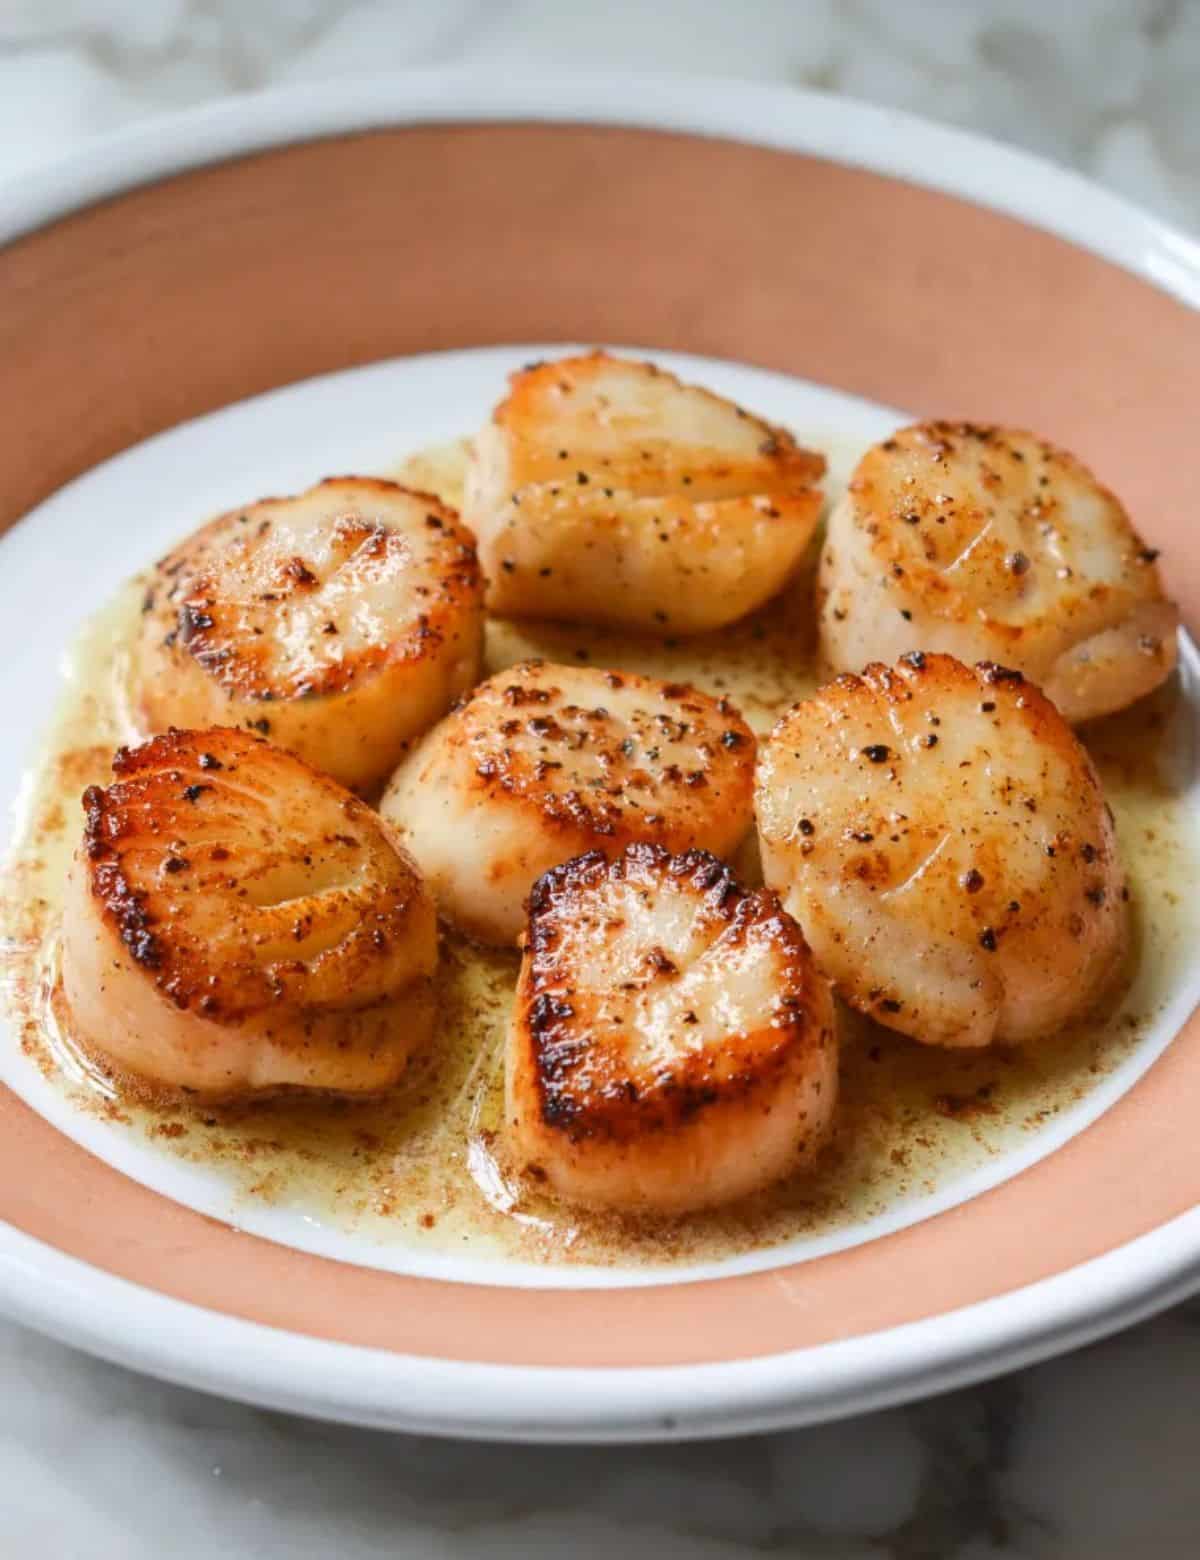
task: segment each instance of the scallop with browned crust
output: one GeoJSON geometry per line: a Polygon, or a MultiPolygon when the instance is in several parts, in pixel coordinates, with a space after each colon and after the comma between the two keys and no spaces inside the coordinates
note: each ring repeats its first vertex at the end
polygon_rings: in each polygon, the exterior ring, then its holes
{"type": "Polygon", "coordinates": [[[620,624],[675,633],[696,633],[734,622],[775,594],[793,571],[814,532],[821,505],[822,457],[800,447],[791,435],[706,390],[686,384],[654,365],[595,353],[530,366],[512,375],[510,393],[475,440],[467,477],[464,517],[479,539],[491,610],[501,614],[620,624]]]}
{"type": "Polygon", "coordinates": [[[861,676],[845,674],[782,717],[760,754],[756,801],[764,875],[800,923],[819,963],[850,1004],[920,1041],[952,1046],[1016,1042],[1052,1033],[1088,1009],[1121,967],[1127,933],[1125,893],[1113,823],[1093,762],[1052,704],[1019,673],[983,662],[972,670],[949,656],[912,652],[893,669],[873,663],[861,676]]]}
{"type": "Polygon", "coordinates": [[[373,811],[336,783],[262,740],[231,729],[169,733],[115,755],[113,784],[84,793],[85,831],[70,872],[63,921],[63,983],[73,1024],[85,1045],[142,1084],[220,1098],[293,1088],[368,1094],[393,1085],[433,1025],[430,980],[436,964],[436,914],[417,870],[373,811]]]}
{"type": "Polygon", "coordinates": [[[869,660],[893,661],[912,648],[951,653],[966,662],[987,658],[1020,670],[1040,686],[1068,720],[1077,722],[1119,710],[1159,685],[1176,665],[1178,610],[1164,595],[1153,550],[1143,544],[1118,500],[1073,456],[1026,432],[944,420],[905,428],[867,452],[830,517],[820,568],[821,655],[832,671],[857,671],[869,660]]]}
{"type": "Polygon", "coordinates": [[[837,1047],[831,997],[794,922],[770,892],[744,892],[723,863],[702,850],[677,855],[639,843],[612,860],[595,851],[558,867],[539,880],[531,897],[525,952],[508,1038],[506,1082],[507,1128],[515,1157],[565,1199],[632,1212],[676,1213],[737,1199],[796,1169],[812,1155],[829,1125],[837,1092],[837,1047]]]}
{"type": "Polygon", "coordinates": [[[221,516],[194,533],[158,565],[146,597],[146,610],[135,660],[133,699],[146,730],[224,724],[256,730],[352,787],[368,791],[386,779],[412,739],[428,728],[478,675],[482,640],[481,582],[472,540],[452,511],[435,498],[376,478],[332,478],[293,498],[267,499],[221,516]]]}
{"type": "Polygon", "coordinates": [[[515,943],[524,923],[524,901],[534,880],[551,867],[593,847],[612,855],[632,840],[649,840],[676,851],[698,845],[722,854],[733,850],[752,824],[754,736],[734,707],[683,684],[662,682],[632,674],[529,661],[495,674],[438,725],[399,768],[380,805],[424,871],[441,910],[468,933],[490,942],[515,943]]]}

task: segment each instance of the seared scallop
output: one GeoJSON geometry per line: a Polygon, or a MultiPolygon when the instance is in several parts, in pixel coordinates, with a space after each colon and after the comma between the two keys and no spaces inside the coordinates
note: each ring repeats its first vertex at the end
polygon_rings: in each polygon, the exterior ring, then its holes
{"type": "Polygon", "coordinates": [[[801,1166],[821,1141],[833,1112],[837,1087],[837,1047],[831,998],[796,925],[770,892],[745,893],[725,865],[704,850],[672,855],[657,846],[634,844],[614,860],[594,851],[547,872],[532,891],[524,957],[508,1036],[506,1078],[507,1126],[515,1158],[561,1196],[580,1203],[635,1212],[679,1213],[743,1197],[801,1166]]]}
{"type": "Polygon", "coordinates": [[[856,671],[870,660],[892,661],[913,647],[950,653],[967,662],[988,658],[1020,670],[1040,687],[1070,722],[1118,711],[1159,685],[1175,667],[1178,610],[1165,598],[1153,550],[1143,545],[1121,504],[1078,459],[1025,432],[963,423],[933,422],[907,428],[867,452],[830,518],[820,568],[820,632],[823,657],[832,671],[856,671]]]}
{"type": "Polygon", "coordinates": [[[511,376],[511,391],[474,442],[464,501],[464,519],[476,534],[487,579],[489,608],[495,613],[626,625],[676,633],[695,633],[733,623],[780,590],[806,549],[820,512],[823,458],[801,448],[787,432],[652,365],[597,353],[534,365],[511,376]]]}
{"type": "Polygon", "coordinates": [[[419,864],[443,913],[473,936],[490,942],[515,943],[524,925],[524,901],[535,879],[554,865],[596,847],[611,856],[632,840],[647,840],[677,851],[698,845],[727,855],[751,826],[755,738],[737,711],[726,700],[715,700],[684,684],[665,683],[628,673],[528,661],[492,676],[440,723],[399,767],[380,806],[419,864]]]}
{"type": "Polygon", "coordinates": [[[912,652],[893,669],[871,664],[861,676],[845,674],[782,717],[760,754],[756,800],[764,876],[799,922],[821,968],[851,1005],[917,1040],[953,1047],[1018,1042],[1051,1033],[1089,1009],[1121,966],[1127,931],[1124,883],[1113,825],[1096,771],[1082,746],[1050,702],[1018,673],[985,662],[971,670],[949,656],[912,652]]]}
{"type": "Polygon", "coordinates": [[[390,1087],[432,1029],[431,977],[436,963],[436,916],[418,872],[375,813],[341,786],[260,739],[229,728],[195,732],[173,731],[115,755],[113,783],[84,793],[84,835],[70,870],[63,920],[62,982],[73,1025],[83,1043],[142,1085],[220,1098],[297,1088],[360,1094],[390,1087]]]}
{"type": "Polygon", "coordinates": [[[230,724],[258,731],[351,787],[368,790],[385,780],[413,738],[427,729],[478,676],[482,641],[482,593],[473,542],[453,512],[431,496],[376,479],[332,478],[293,498],[266,499],[222,516],[199,529],[158,565],[148,591],[134,674],[134,703],[146,730],[230,724]]]}

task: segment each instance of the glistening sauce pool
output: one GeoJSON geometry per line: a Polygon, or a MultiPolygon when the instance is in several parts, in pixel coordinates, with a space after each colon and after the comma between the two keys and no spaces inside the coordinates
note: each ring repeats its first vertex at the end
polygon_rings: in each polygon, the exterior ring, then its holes
{"type": "MultiPolygon", "coordinates": [[[[593,1216],[559,1206],[504,1165],[501,1115],[503,1036],[517,968],[516,954],[480,949],[448,932],[443,938],[436,1042],[393,1097],[368,1104],[293,1100],[222,1109],[148,1106],[121,1095],[104,1069],[75,1046],[57,989],[57,928],[64,871],[80,831],[79,795],[87,784],[107,782],[112,747],[132,736],[124,698],[127,652],[142,597],[137,582],[87,627],[72,654],[64,703],[41,758],[28,776],[3,902],[3,983],[27,1053],[78,1105],[223,1178],[239,1200],[264,1199],[293,1207],[371,1244],[392,1243],[539,1262],[633,1265],[712,1260],[791,1239],[839,1232],[927,1193],[1021,1145],[1125,1059],[1186,973],[1200,929],[1194,885],[1200,872],[1197,826],[1182,798],[1192,767],[1193,717],[1177,682],[1132,711],[1086,731],[1117,819],[1136,914],[1136,972],[1113,1010],[1032,1047],[956,1053],[923,1048],[843,1012],[843,1056],[837,1129],[816,1170],[727,1210],[666,1221],[593,1216]]],[[[488,672],[528,655],[643,672],[729,694],[759,731],[814,686],[810,566],[779,601],[734,628],[697,639],[652,641],[608,630],[492,622],[488,635],[488,672]]],[[[415,456],[397,474],[458,501],[463,449],[456,446],[415,456]]],[[[855,452],[835,447],[831,487],[855,452]]],[[[748,879],[758,870],[749,849],[738,864],[748,879]]]]}

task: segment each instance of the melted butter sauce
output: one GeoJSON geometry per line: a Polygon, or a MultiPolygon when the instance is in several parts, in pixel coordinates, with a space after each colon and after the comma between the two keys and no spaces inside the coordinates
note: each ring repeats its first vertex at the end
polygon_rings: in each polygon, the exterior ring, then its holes
{"type": "MultiPolygon", "coordinates": [[[[480,949],[450,931],[443,934],[436,1041],[393,1095],[367,1104],[292,1098],[237,1108],[148,1105],[124,1094],[106,1067],[75,1044],[57,983],[57,927],[63,878],[80,829],[79,797],[86,784],[107,782],[112,748],[135,736],[126,702],[127,652],[143,593],[137,580],[85,628],[69,661],[64,701],[42,755],[25,779],[0,911],[0,994],[13,1014],[25,1053],[81,1108],[107,1117],[161,1150],[218,1173],[238,1203],[264,1198],[364,1240],[531,1261],[629,1266],[711,1260],[796,1238],[830,1234],[863,1222],[1018,1148],[1127,1058],[1187,971],[1200,931],[1198,830],[1182,798],[1194,762],[1192,717],[1177,681],[1133,710],[1084,731],[1116,816],[1131,888],[1136,932],[1130,981],[1108,1011],[1034,1046],[956,1053],[921,1047],[842,1010],[841,1096],[836,1131],[815,1170],[723,1211],[668,1220],[597,1216],[563,1208],[505,1166],[501,1136],[504,1031],[518,966],[516,953],[480,949]]],[[[492,621],[487,632],[487,672],[532,654],[688,681],[733,698],[758,732],[816,686],[811,592],[815,552],[787,592],[752,618],[718,634],[683,640],[638,638],[615,630],[492,621]]],[[[465,446],[455,445],[411,457],[395,474],[458,504],[465,446]]],[[[858,453],[834,444],[830,488],[858,453]]],[[[737,866],[752,881],[759,871],[751,844],[737,866]]]]}

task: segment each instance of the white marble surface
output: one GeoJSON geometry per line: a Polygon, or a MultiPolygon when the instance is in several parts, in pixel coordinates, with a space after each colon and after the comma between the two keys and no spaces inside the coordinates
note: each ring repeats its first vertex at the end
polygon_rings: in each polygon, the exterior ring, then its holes
{"type": "MultiPolygon", "coordinates": [[[[321,1427],[156,1385],[0,1323],[0,1555],[127,1560],[154,1557],[519,1557],[649,1555],[676,1560],[766,1552],[838,1560],[893,1556],[898,1560],[1192,1560],[1200,1551],[1200,1501],[1194,1469],[1200,1454],[1200,1302],[1096,1348],[943,1400],[816,1430],[691,1448],[505,1450],[321,1427]]],[[[794,0],[606,0],[393,0],[0,0],[0,180],[25,171],[96,132],[168,109],[271,83],[322,79],[370,69],[473,61],[719,71],[852,93],[977,128],[1071,163],[1179,223],[1200,228],[1200,6],[1184,0],[794,0]]]]}

